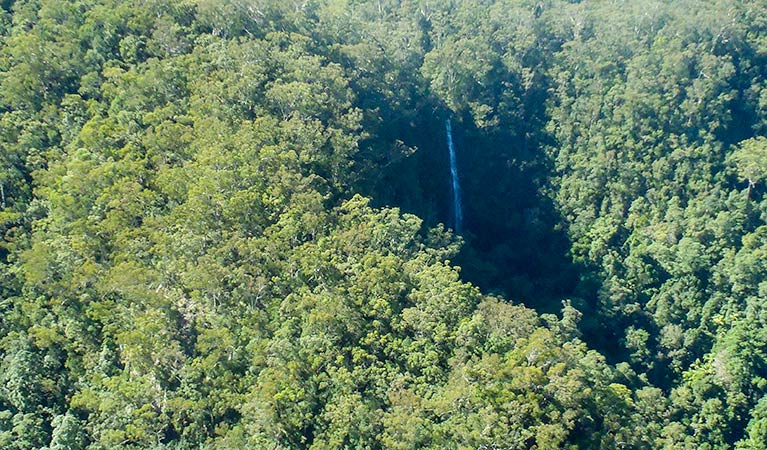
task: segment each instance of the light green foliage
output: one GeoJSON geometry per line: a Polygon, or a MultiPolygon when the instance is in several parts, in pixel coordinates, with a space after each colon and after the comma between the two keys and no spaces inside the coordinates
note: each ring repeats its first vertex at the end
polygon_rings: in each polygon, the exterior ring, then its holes
{"type": "Polygon", "coordinates": [[[764,398],[762,398],[754,409],[752,416],[746,429],[746,435],[743,440],[739,441],[737,445],[737,449],[751,449],[758,450],[767,448],[767,431],[764,414],[764,398]]]}
{"type": "Polygon", "coordinates": [[[767,74],[767,5],[762,1],[470,1],[16,0],[0,4],[0,449],[471,449],[695,449],[764,449],[767,378],[767,204],[765,198],[767,74]],[[438,223],[450,207],[443,178],[444,119],[453,118],[466,206],[467,232],[459,238],[438,223]],[[490,296],[466,279],[499,293],[490,296]]]}
{"type": "Polygon", "coordinates": [[[763,179],[765,174],[764,169],[767,165],[767,139],[761,136],[742,141],[738,144],[737,148],[729,157],[730,161],[735,167],[739,175],[748,181],[748,187],[749,195],[752,188],[763,179]]]}

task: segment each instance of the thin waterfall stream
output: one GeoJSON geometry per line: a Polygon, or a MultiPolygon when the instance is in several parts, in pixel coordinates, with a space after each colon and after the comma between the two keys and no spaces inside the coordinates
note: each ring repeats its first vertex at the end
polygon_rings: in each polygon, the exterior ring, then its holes
{"type": "Polygon", "coordinates": [[[463,214],[461,202],[461,190],[458,177],[458,171],[455,151],[452,134],[452,127],[449,117],[446,121],[446,128],[447,142],[449,153],[451,178],[452,180],[453,202],[454,222],[454,231],[459,234],[462,230],[463,214]]]}

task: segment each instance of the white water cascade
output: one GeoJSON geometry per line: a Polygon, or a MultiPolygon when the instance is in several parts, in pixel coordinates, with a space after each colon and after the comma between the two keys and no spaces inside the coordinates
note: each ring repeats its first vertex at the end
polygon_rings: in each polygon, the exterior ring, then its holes
{"type": "Polygon", "coordinates": [[[451,177],[452,181],[453,199],[454,225],[454,230],[456,233],[460,233],[462,228],[463,216],[461,201],[461,190],[458,177],[458,171],[455,152],[452,135],[451,119],[446,119],[446,128],[447,142],[449,153],[451,177]]]}

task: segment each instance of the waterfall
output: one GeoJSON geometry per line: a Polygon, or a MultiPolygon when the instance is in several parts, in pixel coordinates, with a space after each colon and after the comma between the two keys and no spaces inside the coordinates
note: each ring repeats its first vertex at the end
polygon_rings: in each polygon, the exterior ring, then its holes
{"type": "Polygon", "coordinates": [[[461,232],[463,217],[461,202],[461,191],[458,176],[458,171],[454,146],[453,142],[451,122],[448,117],[445,124],[446,128],[447,142],[449,153],[451,178],[452,180],[453,202],[454,222],[454,230],[457,234],[461,232]]]}

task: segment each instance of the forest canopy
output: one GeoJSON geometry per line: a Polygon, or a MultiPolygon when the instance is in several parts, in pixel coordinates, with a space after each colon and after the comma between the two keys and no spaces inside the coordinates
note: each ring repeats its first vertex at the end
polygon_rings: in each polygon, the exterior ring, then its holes
{"type": "Polygon", "coordinates": [[[580,449],[767,450],[767,0],[1,0],[0,19],[0,449],[580,449]]]}

